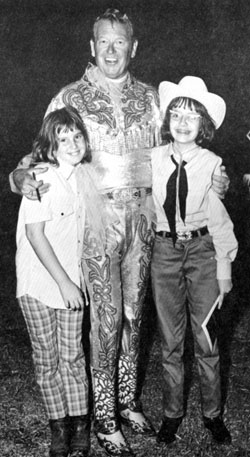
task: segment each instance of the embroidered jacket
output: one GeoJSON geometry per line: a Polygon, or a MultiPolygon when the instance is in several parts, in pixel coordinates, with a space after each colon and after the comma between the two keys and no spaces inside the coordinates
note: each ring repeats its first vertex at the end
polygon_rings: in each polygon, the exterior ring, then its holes
{"type": "Polygon", "coordinates": [[[151,187],[151,167],[150,163],[151,153],[151,148],[160,144],[160,118],[157,92],[154,88],[139,81],[129,74],[121,90],[114,94],[105,83],[105,77],[102,81],[96,78],[97,67],[89,64],[83,77],[79,80],[63,88],[51,102],[46,113],[67,105],[74,106],[80,114],[87,128],[93,156],[93,165],[100,178],[99,186],[102,190],[129,187],[151,187]]]}

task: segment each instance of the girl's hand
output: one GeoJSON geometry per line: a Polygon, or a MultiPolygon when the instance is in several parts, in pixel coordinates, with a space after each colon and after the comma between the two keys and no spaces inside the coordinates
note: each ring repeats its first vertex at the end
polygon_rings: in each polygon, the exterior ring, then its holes
{"type": "Polygon", "coordinates": [[[218,307],[220,309],[222,305],[224,297],[224,296],[230,292],[233,286],[232,283],[231,279],[227,279],[221,280],[223,279],[218,279],[218,282],[220,293],[218,307]]]}
{"type": "Polygon", "coordinates": [[[73,282],[69,279],[70,280],[65,281],[61,284],[59,288],[66,307],[68,309],[70,309],[74,311],[83,309],[84,303],[84,297],[82,292],[78,286],[73,282]]]}

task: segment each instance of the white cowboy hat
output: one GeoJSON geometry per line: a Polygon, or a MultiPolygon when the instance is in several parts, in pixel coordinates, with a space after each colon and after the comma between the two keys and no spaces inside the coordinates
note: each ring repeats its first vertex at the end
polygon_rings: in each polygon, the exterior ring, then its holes
{"type": "Polygon", "coordinates": [[[175,84],[171,82],[165,81],[161,82],[159,86],[160,107],[162,115],[165,116],[166,109],[172,100],[177,97],[186,97],[191,98],[199,102],[205,106],[210,116],[214,122],[217,130],[222,123],[224,119],[226,111],[226,105],[224,100],[219,96],[213,93],[208,92],[208,90],[204,82],[201,78],[192,76],[186,76],[180,80],[179,84],[175,84]]]}

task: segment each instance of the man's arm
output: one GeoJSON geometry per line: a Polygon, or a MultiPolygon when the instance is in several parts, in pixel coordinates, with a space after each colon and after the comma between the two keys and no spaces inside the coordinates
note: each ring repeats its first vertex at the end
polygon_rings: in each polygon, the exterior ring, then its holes
{"type": "Polygon", "coordinates": [[[37,194],[36,189],[39,189],[40,196],[48,191],[50,186],[41,180],[34,180],[32,175],[33,171],[36,175],[38,175],[47,171],[47,167],[32,167],[32,155],[30,154],[26,156],[19,162],[17,167],[9,176],[10,185],[12,192],[25,196],[30,199],[35,200],[37,199],[37,194]]]}

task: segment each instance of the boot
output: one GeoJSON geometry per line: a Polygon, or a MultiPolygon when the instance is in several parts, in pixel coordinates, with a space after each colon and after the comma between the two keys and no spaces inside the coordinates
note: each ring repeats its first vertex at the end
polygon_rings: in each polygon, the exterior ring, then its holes
{"type": "Polygon", "coordinates": [[[231,437],[230,433],[226,427],[224,423],[221,415],[220,415],[216,417],[211,419],[212,418],[203,417],[205,427],[209,430],[210,430],[213,440],[217,442],[219,444],[224,444],[226,445],[231,444],[231,437]]]}
{"type": "Polygon", "coordinates": [[[70,419],[71,430],[70,451],[70,457],[87,457],[89,453],[90,445],[90,422],[89,415],[81,415],[79,416],[71,416],[70,419]]]}
{"type": "Polygon", "coordinates": [[[124,437],[119,427],[119,423],[115,417],[107,420],[101,420],[95,421],[95,433],[99,444],[104,450],[109,457],[135,457],[135,455],[124,437]],[[115,437],[117,438],[117,434],[118,435],[123,438],[123,442],[116,442],[115,437]]]}
{"type": "Polygon", "coordinates": [[[69,452],[70,426],[69,428],[68,416],[63,418],[54,420],[50,420],[49,423],[51,431],[51,445],[49,455],[51,457],[67,457],[69,452]]]}
{"type": "Polygon", "coordinates": [[[120,420],[122,424],[130,428],[132,432],[142,435],[151,437],[157,435],[150,421],[143,412],[141,403],[138,399],[137,401],[132,401],[126,405],[120,405],[120,420]]]}
{"type": "Polygon", "coordinates": [[[161,427],[157,435],[157,442],[160,443],[170,444],[176,440],[176,433],[182,421],[182,417],[178,418],[174,418],[164,417],[162,423],[161,427]]]}

